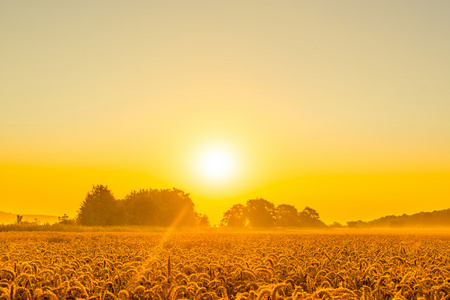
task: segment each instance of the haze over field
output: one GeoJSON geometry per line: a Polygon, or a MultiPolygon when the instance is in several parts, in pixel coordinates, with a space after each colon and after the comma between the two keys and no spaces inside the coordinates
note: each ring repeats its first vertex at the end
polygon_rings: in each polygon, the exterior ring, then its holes
{"type": "MultiPolygon", "coordinates": [[[[50,223],[54,223],[58,222],[58,218],[57,216],[37,215],[21,215],[22,217],[21,221],[26,222],[35,222],[39,224],[50,223]]],[[[17,214],[12,213],[2,212],[0,210],[0,224],[8,224],[17,223],[17,214]]]]}
{"type": "Polygon", "coordinates": [[[217,224],[226,210],[236,203],[244,203],[251,198],[264,198],[276,204],[289,203],[300,209],[309,206],[317,210],[325,223],[375,219],[381,216],[446,209],[450,199],[450,47],[450,1],[412,1],[340,2],[328,1],[243,2],[237,1],[175,1],[127,3],[118,1],[72,2],[0,2],[0,205],[0,210],[24,214],[61,216],[65,213],[74,217],[88,190],[95,184],[108,185],[119,200],[131,190],[144,188],[167,189],[174,187],[189,192],[197,211],[208,215],[212,224],[217,224]]]}

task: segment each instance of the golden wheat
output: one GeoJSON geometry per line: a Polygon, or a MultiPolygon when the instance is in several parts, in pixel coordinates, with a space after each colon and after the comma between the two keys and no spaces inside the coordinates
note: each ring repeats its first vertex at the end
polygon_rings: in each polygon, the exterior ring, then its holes
{"type": "Polygon", "coordinates": [[[10,233],[0,233],[0,300],[50,300],[61,299],[136,300],[140,299],[167,300],[187,299],[194,300],[223,300],[336,299],[450,299],[450,235],[403,234],[326,234],[190,233],[176,233],[168,238],[162,234],[142,233],[10,233]]]}

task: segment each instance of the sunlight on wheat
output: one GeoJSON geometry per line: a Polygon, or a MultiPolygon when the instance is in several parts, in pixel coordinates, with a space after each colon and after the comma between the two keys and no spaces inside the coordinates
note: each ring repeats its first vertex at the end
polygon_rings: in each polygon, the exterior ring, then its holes
{"type": "Polygon", "coordinates": [[[0,299],[40,299],[153,299],[168,300],[183,299],[202,300],[235,299],[250,300],[307,299],[450,299],[450,240],[448,235],[340,234],[264,234],[220,233],[208,234],[104,233],[1,233],[0,256],[0,299]]]}

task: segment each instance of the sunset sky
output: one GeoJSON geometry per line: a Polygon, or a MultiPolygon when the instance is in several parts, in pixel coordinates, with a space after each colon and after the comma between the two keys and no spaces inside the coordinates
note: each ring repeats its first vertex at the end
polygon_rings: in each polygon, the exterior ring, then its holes
{"type": "Polygon", "coordinates": [[[233,205],[254,198],[264,198],[276,204],[293,204],[300,210],[307,206],[314,207],[325,223],[375,219],[382,216],[450,208],[450,1],[221,1],[0,1],[0,211],[27,214],[75,215],[86,194],[95,183],[107,185],[118,199],[134,189],[177,187],[191,194],[197,211],[208,215],[213,224],[217,224],[225,211],[233,205]],[[208,164],[216,159],[221,171],[217,174],[208,173],[208,164]]]}

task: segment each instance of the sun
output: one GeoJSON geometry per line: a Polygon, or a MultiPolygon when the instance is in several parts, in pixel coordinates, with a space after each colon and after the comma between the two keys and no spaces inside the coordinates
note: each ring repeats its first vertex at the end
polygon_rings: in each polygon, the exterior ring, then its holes
{"type": "Polygon", "coordinates": [[[236,161],[231,152],[225,148],[213,147],[214,148],[205,149],[199,157],[198,162],[198,169],[203,178],[210,180],[208,181],[220,182],[224,181],[228,179],[232,176],[235,171],[236,167],[236,161]]]}

